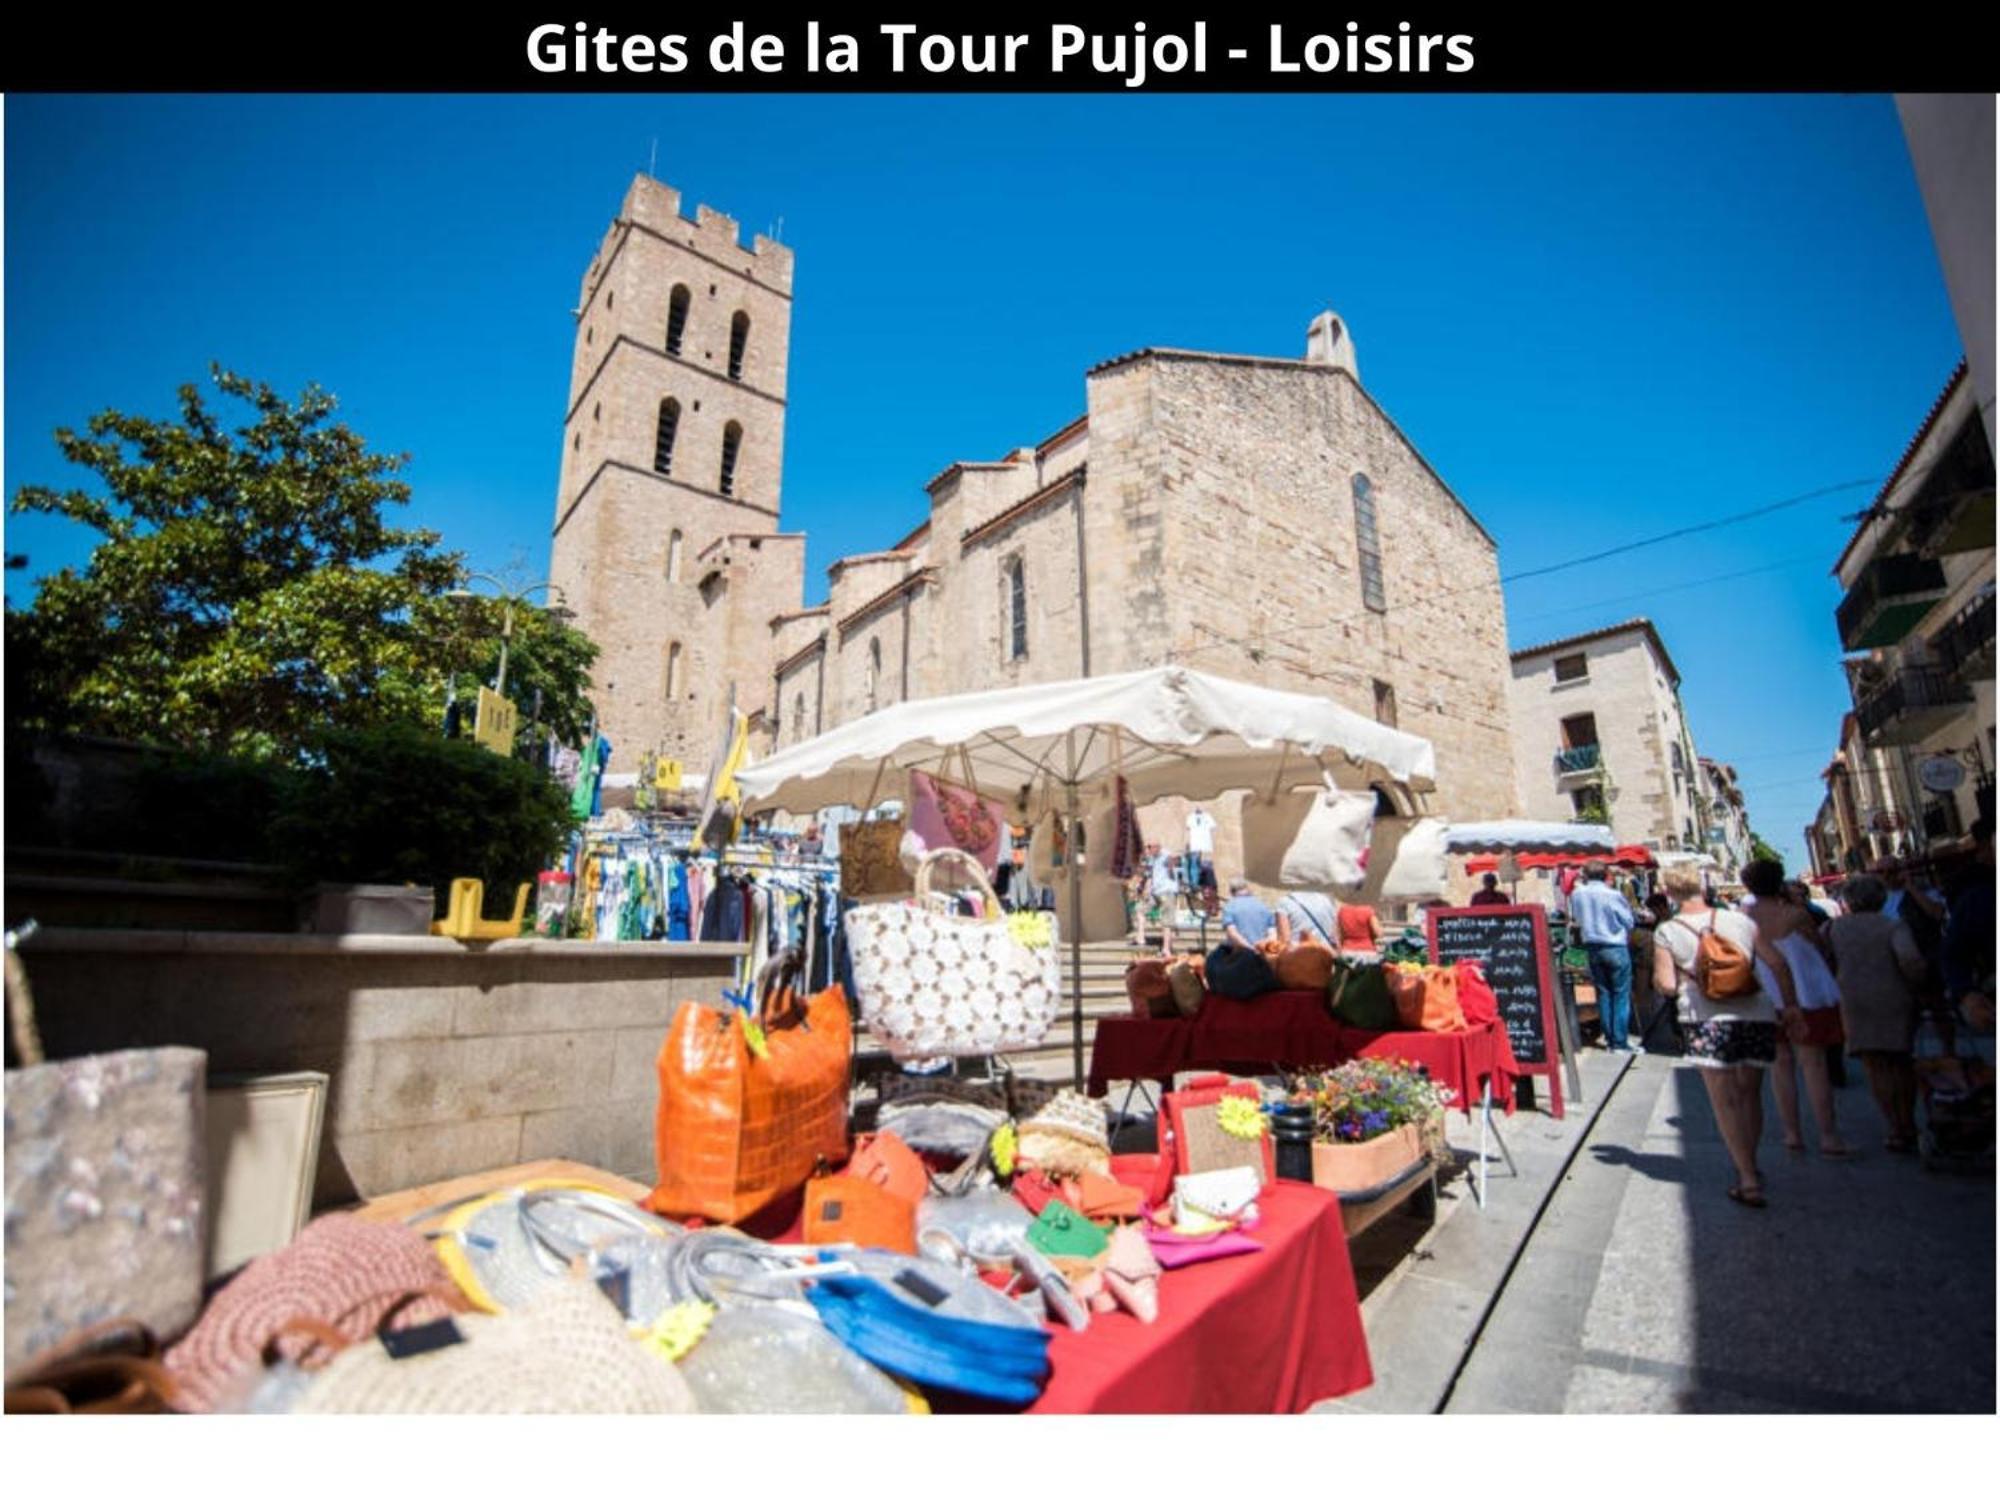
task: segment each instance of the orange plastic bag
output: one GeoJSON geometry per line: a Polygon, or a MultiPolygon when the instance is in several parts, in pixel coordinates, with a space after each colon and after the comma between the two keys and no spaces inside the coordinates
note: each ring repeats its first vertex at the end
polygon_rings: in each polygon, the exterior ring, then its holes
{"type": "Polygon", "coordinates": [[[1404,1029],[1438,1032],[1457,1032],[1469,1029],[1458,998],[1458,976],[1454,969],[1431,966],[1412,968],[1391,965],[1387,971],[1389,987],[1404,1029]]]}
{"type": "Polygon", "coordinates": [[[738,1223],[807,1181],[820,1162],[839,1163],[848,1155],[846,1123],[851,1030],[847,998],[837,985],[802,1002],[789,986],[801,956],[789,949],[769,962],[757,978],[758,1006],[765,1056],[754,1053],[740,1011],[685,1001],[675,1013],[658,1057],[659,1098],[655,1132],[658,1184],[644,1203],[649,1210],[670,1217],[696,1216],[720,1223],[738,1223]]]}

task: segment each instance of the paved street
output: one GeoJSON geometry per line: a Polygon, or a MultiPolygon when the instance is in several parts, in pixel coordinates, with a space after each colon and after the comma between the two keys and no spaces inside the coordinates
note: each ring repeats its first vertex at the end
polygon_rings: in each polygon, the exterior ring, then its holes
{"type": "MultiPolygon", "coordinates": [[[[1506,1128],[1524,1172],[1518,1184],[1497,1174],[1491,1211],[1480,1215],[1461,1186],[1451,1212],[1403,1269],[1378,1280],[1367,1311],[1378,1385],[1332,1410],[1485,1412],[1987,1412],[1994,1409],[1994,1181],[1941,1175],[1880,1151],[1873,1111],[1858,1081],[1840,1093],[1842,1119],[1861,1156],[1846,1163],[1788,1156],[1770,1119],[1762,1160],[1772,1207],[1759,1214],[1724,1197],[1732,1176],[1698,1077],[1664,1057],[1647,1057],[1603,1090],[1611,1059],[1587,1056],[1586,1093],[1597,1112],[1588,1127],[1523,1115],[1506,1128]]],[[[1357,1245],[1358,1269],[1373,1252],[1357,1245]]]]}

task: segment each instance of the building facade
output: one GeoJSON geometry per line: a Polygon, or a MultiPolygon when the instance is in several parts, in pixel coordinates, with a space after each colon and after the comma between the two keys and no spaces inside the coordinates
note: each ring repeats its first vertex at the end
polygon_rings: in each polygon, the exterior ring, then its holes
{"type": "MultiPolygon", "coordinates": [[[[903,537],[831,565],[825,602],[805,605],[801,535],[780,530],[779,502],[793,257],[767,238],[742,249],[734,222],[704,207],[688,221],[672,188],[638,177],[583,280],[551,576],[601,649],[595,693],[617,771],[652,749],[704,769],[731,699],[757,721],[759,751],[790,744],[900,700],[1181,663],[1220,675],[1319,694],[1434,741],[1438,771],[1431,807],[1462,819],[1504,817],[1516,810],[1508,715],[1505,617],[1494,541],[1359,380],[1351,334],[1331,312],[1313,319],[1302,359],[1143,348],[1085,372],[1083,413],[1054,434],[993,461],[955,461],[928,482],[903,537]]],[[[1224,817],[1217,860],[1233,865],[1234,819],[1224,817]]],[[[1164,805],[1148,817],[1169,831],[1184,810],[1164,805]]]]}
{"type": "Polygon", "coordinates": [[[1714,861],[1722,879],[1731,883],[1739,879],[1742,866],[1752,858],[1752,832],[1747,813],[1747,804],[1734,767],[1704,756],[1699,758],[1700,788],[1698,827],[1702,848],[1714,861]]]}
{"type": "Polygon", "coordinates": [[[1523,816],[1550,821],[1580,820],[1608,823],[1619,844],[1646,845],[1656,850],[1708,851],[1709,809],[1693,740],[1679,696],[1680,676],[1655,627],[1645,618],[1636,619],[1513,652],[1510,688],[1516,773],[1523,816]]]}
{"type": "Polygon", "coordinates": [[[1887,852],[1922,855],[1959,849],[1974,819],[1993,816],[1995,751],[1994,630],[1994,468],[1992,451],[1965,364],[1960,363],[1834,566],[1845,595],[1835,612],[1854,706],[1852,729],[1843,724],[1843,750],[1829,776],[1855,781],[1858,794],[1879,777],[1894,789],[1873,791],[1893,827],[1867,832],[1904,833],[1887,852]]]}

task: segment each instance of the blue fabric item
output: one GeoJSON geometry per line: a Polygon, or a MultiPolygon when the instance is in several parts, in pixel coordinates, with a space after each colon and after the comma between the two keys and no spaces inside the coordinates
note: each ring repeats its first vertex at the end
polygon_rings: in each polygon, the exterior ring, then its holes
{"type": "Polygon", "coordinates": [[[922,1386],[941,1388],[1016,1407],[1030,1405],[1040,1393],[1051,1368],[1047,1352],[1050,1335],[1046,1329],[983,1322],[931,1312],[867,1275],[832,1277],[808,1287],[807,1296],[828,1330],[854,1351],[886,1371],[922,1386]]]}
{"type": "Polygon", "coordinates": [[[1275,917],[1269,906],[1258,897],[1248,894],[1234,897],[1224,905],[1221,915],[1225,924],[1235,926],[1246,942],[1253,945],[1271,934],[1275,926],[1275,917]]]}
{"type": "Polygon", "coordinates": [[[1629,1047],[1632,971],[1630,951],[1623,941],[1604,944],[1586,943],[1586,956],[1591,979],[1598,993],[1600,1018],[1608,1047],[1620,1050],[1629,1047]]]}
{"type": "Polygon", "coordinates": [[[1630,904],[1624,896],[1605,882],[1581,881],[1570,895],[1570,915],[1579,927],[1581,940],[1587,945],[1597,943],[1622,945],[1637,923],[1630,904]]]}
{"type": "Polygon", "coordinates": [[[667,901],[667,938],[671,941],[687,941],[690,937],[690,924],[691,912],[688,882],[685,871],[677,861],[668,861],[666,865],[670,883],[667,901]]]}

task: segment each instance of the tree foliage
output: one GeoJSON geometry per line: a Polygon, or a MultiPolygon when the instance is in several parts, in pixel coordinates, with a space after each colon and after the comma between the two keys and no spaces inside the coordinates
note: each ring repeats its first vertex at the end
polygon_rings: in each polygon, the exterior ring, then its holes
{"type": "MultiPolygon", "coordinates": [[[[10,509],[59,515],[89,528],[101,538],[86,564],[44,578],[29,609],[7,614],[10,727],[90,732],[208,752],[263,755],[299,752],[317,730],[401,723],[440,725],[449,686],[491,674],[498,650],[499,604],[447,597],[465,576],[460,554],[444,551],[434,531],[390,524],[389,511],[408,504],[407,456],[377,453],[335,416],[335,398],[311,385],[295,400],[218,366],[210,372],[219,395],[248,409],[247,419],[232,429],[193,383],[180,387],[178,417],[169,421],[108,410],[54,436],[65,458],[97,474],[93,490],[23,486],[10,509]]],[[[545,718],[573,738],[586,722],[590,642],[537,609],[517,607],[509,686],[543,687],[545,718]]]]}
{"type": "Polygon", "coordinates": [[[1782,854],[1753,830],[1750,836],[1750,849],[1752,860],[1768,860],[1782,866],[1785,862],[1782,854]]]}

